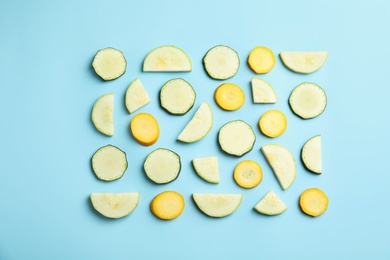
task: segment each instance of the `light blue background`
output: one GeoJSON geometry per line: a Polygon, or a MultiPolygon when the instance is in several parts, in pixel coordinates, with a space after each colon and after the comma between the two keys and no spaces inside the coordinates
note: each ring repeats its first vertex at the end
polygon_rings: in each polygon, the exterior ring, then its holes
{"type": "Polygon", "coordinates": [[[0,4],[0,85],[1,107],[0,208],[0,260],[30,259],[389,259],[390,208],[389,203],[389,114],[390,2],[384,1],[190,1],[20,1],[2,0],[0,4]],[[256,75],[247,67],[246,60],[251,49],[262,44],[272,49],[276,55],[281,51],[328,50],[329,58],[322,69],[310,75],[295,74],[284,68],[279,58],[272,72],[260,77],[273,84],[280,101],[274,105],[252,105],[249,80],[256,75]],[[235,49],[241,57],[241,66],[237,75],[228,81],[241,85],[247,97],[244,107],[234,112],[221,111],[213,101],[213,90],[222,82],[209,79],[202,68],[202,58],[208,49],[218,44],[225,44],[235,49]],[[159,141],[151,147],[142,147],[134,141],[128,129],[131,118],[124,106],[124,94],[129,83],[136,77],[140,78],[153,100],[140,111],[152,112],[159,121],[162,132],[159,141]],[[242,118],[253,126],[257,136],[254,149],[242,158],[234,158],[221,153],[216,142],[218,130],[226,121],[242,118]],[[292,88],[304,81],[312,81],[323,87],[328,95],[328,105],[324,113],[315,119],[304,121],[293,114],[288,106],[287,100],[292,88]],[[183,167],[180,177],[170,184],[158,186],[147,180],[142,170],[142,164],[146,154],[159,147],[171,148],[181,155],[183,167]],[[193,63],[193,71],[189,73],[141,73],[142,60],[151,49],[164,44],[177,45],[187,52],[193,63]],[[117,220],[104,219],[95,212],[89,203],[89,192],[141,191],[139,207],[128,217],[117,220]],[[159,107],[158,92],[163,83],[174,77],[183,77],[193,85],[197,93],[194,109],[184,116],[170,116],[159,107]],[[91,171],[90,158],[97,148],[111,143],[127,152],[129,167],[122,179],[109,183],[99,181],[91,171]],[[290,149],[297,160],[297,179],[290,189],[283,192],[259,150],[262,145],[271,142],[281,144],[290,149]],[[205,216],[196,208],[191,198],[192,192],[229,193],[244,193],[244,199],[238,210],[231,216],[221,219],[212,219],[205,216]],[[103,83],[89,67],[96,51],[108,45],[122,50],[127,58],[127,72],[117,80],[103,83]],[[175,143],[176,137],[204,99],[210,103],[215,115],[214,127],[205,139],[193,144],[175,143]],[[158,220],[149,212],[149,203],[155,195],[166,189],[178,190],[185,197],[186,207],[180,218],[167,222],[158,220]],[[115,93],[115,137],[106,137],[95,130],[90,119],[91,106],[99,96],[109,92],[115,93]],[[232,179],[232,169],[243,158],[257,160],[265,172],[263,182],[251,191],[239,188],[232,179]],[[320,176],[312,174],[304,169],[299,159],[300,150],[305,141],[316,134],[322,134],[324,171],[320,176]],[[330,200],[328,211],[317,219],[303,215],[298,206],[300,192],[310,187],[318,187],[326,192],[330,200]],[[288,117],[288,129],[282,136],[271,140],[261,135],[256,125],[260,115],[270,108],[280,109],[288,117]],[[220,162],[221,184],[213,185],[202,181],[194,172],[190,163],[192,157],[218,155],[220,162]],[[251,209],[270,188],[274,190],[290,208],[283,215],[268,217],[256,213],[251,209]]]}

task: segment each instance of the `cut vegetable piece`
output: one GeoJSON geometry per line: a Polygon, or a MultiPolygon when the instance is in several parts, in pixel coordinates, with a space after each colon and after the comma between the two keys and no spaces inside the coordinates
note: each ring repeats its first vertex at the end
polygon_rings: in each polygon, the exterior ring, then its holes
{"type": "Polygon", "coordinates": [[[287,120],[285,116],[281,111],[277,110],[269,110],[262,115],[259,121],[259,127],[262,133],[267,136],[273,138],[277,137],[284,133],[286,129],[287,125],[287,120]]]}
{"type": "Polygon", "coordinates": [[[328,198],[325,193],[321,190],[317,188],[309,188],[302,193],[300,197],[299,203],[302,211],[306,214],[311,216],[316,217],[322,214],[327,210],[328,204],[328,198]]]}
{"type": "Polygon", "coordinates": [[[114,134],[114,119],[113,115],[114,111],[114,95],[113,93],[109,93],[100,97],[94,104],[92,111],[92,120],[97,130],[104,134],[109,136],[113,136],[114,134]]]}
{"type": "Polygon", "coordinates": [[[94,192],[90,194],[90,198],[93,206],[99,213],[106,217],[111,218],[121,218],[128,215],[134,211],[138,204],[140,196],[139,192],[112,193],[96,193],[94,192]]]}
{"type": "Polygon", "coordinates": [[[171,114],[182,115],[187,113],[193,106],[196,98],[196,94],[192,86],[188,82],[183,79],[179,78],[174,79],[170,80],[163,85],[160,92],[160,98],[161,106],[171,114]]]}
{"type": "Polygon", "coordinates": [[[149,154],[146,158],[144,165],[144,169],[146,174],[149,179],[158,184],[163,184],[168,183],[176,179],[179,174],[181,169],[181,165],[180,156],[174,152],[170,150],[162,148],[158,148],[149,154]]]}
{"type": "Polygon", "coordinates": [[[328,51],[315,51],[313,52],[281,52],[280,55],[282,61],[285,66],[292,71],[299,73],[306,74],[312,73],[312,72],[316,71],[322,67],[326,60],[328,55],[328,51]]]}
{"type": "Polygon", "coordinates": [[[218,160],[216,156],[211,156],[213,157],[195,158],[192,161],[193,165],[196,172],[201,178],[208,182],[213,183],[219,183],[220,180],[219,175],[218,160]]]}
{"type": "Polygon", "coordinates": [[[126,70],[126,60],[122,52],[116,49],[112,48],[104,48],[106,49],[99,50],[95,56],[92,65],[97,75],[98,75],[104,80],[112,80],[117,78],[124,74],[126,70]]]}
{"type": "Polygon", "coordinates": [[[209,50],[206,54],[203,60],[205,69],[209,76],[214,79],[224,80],[232,77],[236,74],[238,70],[240,65],[240,61],[237,52],[230,48],[231,47],[221,45],[217,45],[209,50]]]}
{"type": "Polygon", "coordinates": [[[158,218],[165,220],[171,220],[180,216],[183,210],[184,210],[185,204],[183,196],[177,192],[173,191],[164,191],[156,196],[152,201],[150,207],[152,213],[158,218]]]}
{"type": "Polygon", "coordinates": [[[192,70],[192,66],[191,61],[187,54],[181,49],[175,46],[171,46],[167,45],[168,46],[161,46],[154,49],[149,53],[144,60],[143,65],[143,71],[148,72],[183,72],[192,70]]]}
{"type": "Polygon", "coordinates": [[[179,135],[177,139],[180,141],[190,143],[198,141],[205,137],[212,128],[213,120],[213,114],[211,108],[205,100],[200,106],[190,121],[185,127],[179,135]]]}
{"type": "Polygon", "coordinates": [[[280,145],[274,144],[268,144],[261,147],[261,150],[272,169],[279,183],[284,190],[288,189],[294,181],[296,176],[296,165],[295,160],[290,151],[284,147],[280,145]]]}
{"type": "Polygon", "coordinates": [[[289,103],[291,108],[294,113],[304,119],[308,119],[313,118],[321,114],[325,109],[327,102],[327,98],[324,90],[316,84],[312,83],[305,82],[297,86],[292,92],[289,99],[289,103]]]}
{"type": "Polygon", "coordinates": [[[275,57],[273,53],[269,48],[262,46],[256,46],[250,53],[248,59],[248,63],[251,69],[257,74],[263,74],[267,73],[272,70],[275,64],[275,57]]]}
{"type": "Polygon", "coordinates": [[[253,103],[276,103],[277,101],[277,96],[273,88],[269,83],[264,80],[257,78],[252,78],[251,82],[252,88],[253,103]]]}
{"type": "Polygon", "coordinates": [[[128,166],[128,164],[125,152],[116,147],[111,145],[106,146],[102,147],[97,150],[92,157],[92,168],[97,177],[102,180],[107,181],[112,181],[121,178],[126,170],[128,166]]]}
{"type": "Polygon", "coordinates": [[[241,156],[251,151],[254,145],[256,138],[254,133],[250,125],[245,122],[241,120],[234,120],[229,122],[222,126],[219,132],[218,140],[222,150],[229,154],[237,156],[241,156]]]}
{"type": "Polygon", "coordinates": [[[130,127],[132,134],[136,141],[142,145],[147,146],[154,145],[152,144],[156,143],[159,137],[160,132],[158,123],[156,119],[150,114],[146,113],[139,113],[132,118],[131,122],[130,127]]]}
{"type": "Polygon", "coordinates": [[[243,198],[243,194],[197,194],[193,193],[193,198],[196,204],[201,211],[207,215],[211,217],[224,217],[229,215],[236,211],[240,204],[243,198]]]}
{"type": "Polygon", "coordinates": [[[224,83],[217,88],[214,94],[214,98],[219,107],[223,108],[222,109],[230,111],[239,109],[244,103],[245,101],[245,95],[241,88],[238,86],[234,84],[230,83],[224,83]]]}
{"type": "Polygon", "coordinates": [[[141,82],[137,77],[129,86],[126,92],[125,101],[126,107],[130,114],[137,110],[149,103],[151,100],[148,94],[143,86],[141,82]]]}
{"type": "Polygon", "coordinates": [[[301,157],[303,162],[307,169],[315,173],[320,174],[322,173],[322,156],[321,141],[321,137],[322,136],[318,135],[309,139],[304,145],[302,149],[301,157]]]}
{"type": "Polygon", "coordinates": [[[286,211],[287,207],[277,195],[271,190],[255,205],[254,209],[258,212],[262,214],[269,215],[277,215],[282,213],[286,211]]]}
{"type": "Polygon", "coordinates": [[[238,163],[234,170],[234,179],[239,186],[245,188],[250,189],[256,187],[262,180],[263,175],[262,174],[262,170],[259,164],[251,160],[245,160],[238,163]]]}

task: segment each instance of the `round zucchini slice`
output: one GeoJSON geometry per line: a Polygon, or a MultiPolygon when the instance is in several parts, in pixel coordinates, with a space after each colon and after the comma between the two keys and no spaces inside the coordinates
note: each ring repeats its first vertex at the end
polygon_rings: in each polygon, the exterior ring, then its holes
{"type": "Polygon", "coordinates": [[[144,169],[146,174],[149,179],[158,184],[163,184],[168,183],[176,179],[179,174],[181,169],[181,165],[180,156],[176,153],[170,150],[163,148],[158,148],[149,154],[146,158],[144,165],[144,169]]]}
{"type": "Polygon", "coordinates": [[[245,122],[241,120],[234,120],[227,123],[223,126],[220,129],[218,138],[221,149],[227,153],[238,157],[243,155],[251,151],[253,147],[256,140],[256,137],[250,125],[245,122]]]}
{"type": "Polygon", "coordinates": [[[122,52],[116,49],[108,47],[108,48],[102,49],[98,51],[94,58],[92,65],[97,75],[101,77],[105,81],[112,80],[118,78],[124,74],[126,70],[127,63],[125,58],[122,52]]]}
{"type": "Polygon", "coordinates": [[[126,170],[128,166],[127,158],[126,157],[126,153],[115,146],[109,145],[102,147],[97,150],[92,157],[92,168],[97,177],[102,180],[107,181],[112,181],[121,178],[126,170]]]}
{"type": "Polygon", "coordinates": [[[209,50],[206,54],[203,60],[205,69],[209,76],[214,79],[222,80],[230,78],[237,74],[240,64],[239,56],[236,51],[231,48],[227,46],[221,45],[217,45],[209,50]]]}
{"type": "Polygon", "coordinates": [[[196,98],[196,94],[192,86],[188,82],[181,78],[176,78],[170,80],[163,85],[160,91],[160,102],[162,107],[167,111],[172,114],[177,115],[183,115],[187,113],[193,106],[196,98]]]}

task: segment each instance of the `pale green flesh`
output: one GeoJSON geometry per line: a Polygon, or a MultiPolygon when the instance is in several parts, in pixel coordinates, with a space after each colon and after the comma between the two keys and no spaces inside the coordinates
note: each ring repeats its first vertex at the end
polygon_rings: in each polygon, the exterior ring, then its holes
{"type": "Polygon", "coordinates": [[[222,150],[229,154],[237,156],[241,156],[250,151],[251,151],[256,140],[255,134],[252,129],[248,124],[243,121],[239,120],[235,120],[229,122],[222,126],[219,132],[218,140],[222,150]]]}
{"type": "Polygon", "coordinates": [[[124,74],[126,70],[126,61],[124,56],[122,52],[113,48],[104,48],[106,49],[99,50],[95,56],[93,61],[92,66],[97,74],[104,80],[112,80],[117,78],[124,74]]]}
{"type": "Polygon", "coordinates": [[[134,211],[138,204],[140,196],[139,192],[110,193],[98,193],[94,192],[90,194],[90,198],[93,206],[99,213],[106,217],[111,218],[121,218],[128,215],[134,211]]]}
{"type": "Polygon", "coordinates": [[[279,197],[271,190],[255,205],[254,209],[258,212],[262,214],[269,215],[277,215],[282,213],[286,211],[287,207],[279,197]]]}
{"type": "Polygon", "coordinates": [[[92,120],[97,130],[104,134],[109,136],[113,136],[114,134],[114,120],[113,116],[114,108],[114,95],[113,93],[109,93],[100,97],[95,103],[92,110],[92,120]]]}
{"type": "Polygon", "coordinates": [[[239,68],[240,63],[239,58],[237,52],[229,47],[221,45],[219,45],[210,49],[207,53],[204,58],[204,63],[205,69],[210,77],[215,79],[219,79],[221,80],[230,78],[234,76],[237,72],[239,68]]]}
{"type": "Polygon", "coordinates": [[[167,149],[162,148],[158,148],[149,154],[146,159],[144,163],[144,169],[146,174],[149,179],[158,184],[162,184],[171,182],[177,178],[180,172],[181,168],[181,164],[179,155],[167,149]]]}
{"type": "Polygon", "coordinates": [[[280,56],[283,63],[287,68],[295,72],[304,74],[308,74],[316,71],[322,67],[326,60],[328,55],[328,51],[316,51],[314,52],[280,52],[280,56]]]}
{"type": "Polygon", "coordinates": [[[289,101],[290,106],[294,113],[304,119],[308,119],[313,118],[321,114],[326,108],[327,100],[325,92],[322,88],[317,85],[313,83],[305,82],[296,87],[292,92],[290,96],[289,101]]]}
{"type": "Polygon", "coordinates": [[[308,140],[304,145],[302,149],[302,160],[307,169],[315,173],[320,174],[322,173],[322,155],[321,140],[321,136],[317,135],[308,140]]]}
{"type": "Polygon", "coordinates": [[[179,135],[177,139],[180,141],[190,143],[198,141],[205,137],[212,127],[213,121],[213,114],[211,108],[205,100],[200,106],[190,121],[185,127],[179,135]]]}
{"type": "Polygon", "coordinates": [[[277,96],[273,88],[269,83],[264,80],[257,78],[252,78],[251,82],[252,90],[253,102],[256,103],[276,103],[277,101],[277,96]]]}
{"type": "Polygon", "coordinates": [[[137,110],[149,103],[151,100],[146,90],[143,86],[140,80],[137,78],[130,84],[126,92],[125,100],[126,108],[128,109],[129,113],[132,113],[137,110]]]}
{"type": "Polygon", "coordinates": [[[186,81],[180,78],[176,78],[168,81],[161,89],[160,94],[160,98],[161,106],[165,109],[170,113],[179,115],[187,113],[192,107],[195,101],[196,95],[194,90],[190,84],[186,81]]]}
{"type": "Polygon", "coordinates": [[[288,189],[294,181],[296,176],[296,165],[295,160],[292,155],[291,152],[284,147],[280,145],[274,144],[268,144],[261,147],[261,150],[272,169],[279,183],[284,190],[288,189]]]}
{"type": "Polygon", "coordinates": [[[121,178],[126,170],[128,166],[128,164],[125,152],[116,147],[111,145],[108,145],[101,148],[96,151],[92,158],[92,167],[94,172],[99,179],[106,181],[112,181],[121,178]]]}
{"type": "Polygon", "coordinates": [[[191,60],[185,52],[179,48],[174,46],[160,46],[149,53],[144,60],[143,67],[143,71],[148,72],[180,72],[191,71],[192,67],[191,60]]]}
{"type": "Polygon", "coordinates": [[[242,200],[243,196],[242,194],[197,194],[193,193],[193,198],[198,207],[202,212],[211,217],[224,217],[229,215],[236,211],[240,204],[242,200]]]}
{"type": "Polygon", "coordinates": [[[203,179],[208,182],[213,183],[219,183],[220,179],[219,177],[218,158],[215,156],[211,156],[213,157],[194,158],[192,161],[194,167],[197,174],[203,179]]]}

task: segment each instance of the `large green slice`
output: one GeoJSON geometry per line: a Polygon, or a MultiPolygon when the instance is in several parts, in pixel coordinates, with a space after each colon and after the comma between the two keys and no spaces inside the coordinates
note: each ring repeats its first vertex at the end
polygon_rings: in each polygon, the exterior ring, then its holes
{"type": "Polygon", "coordinates": [[[97,75],[98,75],[104,80],[112,80],[117,78],[124,74],[126,70],[126,66],[127,62],[122,52],[116,49],[112,48],[106,48],[98,51],[93,60],[92,65],[97,75]]]}
{"type": "Polygon", "coordinates": [[[112,181],[121,178],[126,170],[128,166],[127,158],[126,157],[126,153],[115,146],[111,145],[107,145],[100,148],[96,151],[92,157],[92,168],[97,177],[102,180],[107,181],[112,181]]]}
{"type": "Polygon", "coordinates": [[[181,49],[175,46],[165,45],[167,46],[161,46],[154,49],[148,54],[144,60],[143,65],[143,71],[148,72],[183,72],[192,70],[192,66],[191,61],[187,54],[181,49]]]}
{"type": "Polygon", "coordinates": [[[287,68],[295,72],[304,74],[308,74],[316,71],[322,67],[326,60],[328,55],[328,51],[314,51],[312,52],[280,52],[280,56],[283,63],[287,68]]]}
{"type": "Polygon", "coordinates": [[[110,193],[98,193],[94,192],[90,194],[90,198],[93,206],[99,213],[106,217],[111,218],[121,218],[130,214],[137,207],[139,200],[140,196],[139,192],[110,193]]]}
{"type": "Polygon", "coordinates": [[[219,143],[222,150],[231,155],[237,156],[241,156],[251,151],[256,141],[256,137],[250,125],[245,122],[241,120],[234,120],[227,123],[220,128],[218,138],[219,143]]]}
{"type": "Polygon", "coordinates": [[[229,215],[236,211],[240,204],[243,198],[243,194],[198,194],[194,193],[193,198],[196,204],[201,211],[207,215],[211,217],[224,217],[229,215]]]}

